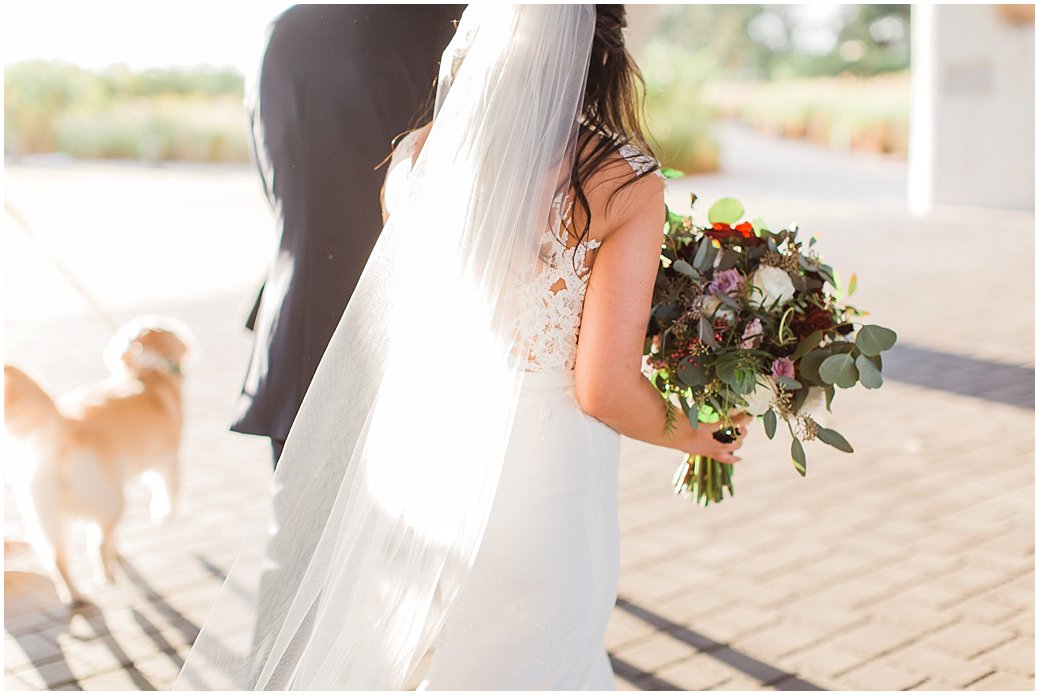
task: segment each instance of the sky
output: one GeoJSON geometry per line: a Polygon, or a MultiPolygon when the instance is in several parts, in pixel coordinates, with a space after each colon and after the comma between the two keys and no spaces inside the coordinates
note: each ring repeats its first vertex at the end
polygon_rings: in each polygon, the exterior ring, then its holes
{"type": "Polygon", "coordinates": [[[245,76],[254,71],[261,51],[268,21],[292,3],[263,0],[256,2],[211,2],[207,3],[138,1],[118,3],[107,2],[56,3],[37,0],[33,2],[3,2],[3,61],[4,65],[30,58],[65,60],[88,68],[100,68],[121,62],[134,69],[175,65],[208,65],[235,68],[245,76]]]}

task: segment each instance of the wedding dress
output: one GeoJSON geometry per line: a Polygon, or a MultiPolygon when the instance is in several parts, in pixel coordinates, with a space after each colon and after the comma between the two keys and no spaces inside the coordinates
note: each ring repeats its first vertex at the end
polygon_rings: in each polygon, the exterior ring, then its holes
{"type": "Polygon", "coordinates": [[[602,640],[616,594],[618,563],[616,492],[618,434],[582,412],[575,401],[572,371],[585,286],[597,241],[574,246],[559,236],[573,162],[596,16],[592,5],[487,5],[469,5],[442,62],[433,126],[413,166],[398,159],[388,182],[390,216],[306,395],[261,508],[174,687],[180,690],[390,690],[403,688],[432,647],[426,688],[612,688],[612,675],[602,640]]]}
{"type": "MultiPolygon", "coordinates": [[[[617,513],[618,433],[581,410],[574,396],[574,364],[585,289],[599,240],[587,239],[575,245],[563,226],[573,209],[568,196],[556,197],[552,221],[542,236],[541,263],[534,281],[524,288],[521,331],[531,349],[494,504],[476,561],[438,638],[424,690],[614,690],[614,677],[603,643],[608,618],[616,600],[619,563],[619,533],[617,513]]],[[[414,131],[401,141],[390,164],[385,191],[386,208],[390,211],[406,185],[416,139],[414,131]]],[[[627,144],[619,150],[637,174],[653,166],[653,161],[627,144]]]]}

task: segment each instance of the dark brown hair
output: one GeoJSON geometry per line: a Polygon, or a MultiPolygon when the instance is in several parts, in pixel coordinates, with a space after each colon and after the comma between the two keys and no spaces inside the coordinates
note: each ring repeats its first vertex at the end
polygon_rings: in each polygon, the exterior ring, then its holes
{"type": "MultiPolygon", "coordinates": [[[[580,229],[571,230],[578,241],[585,240],[590,226],[591,210],[586,194],[586,186],[592,175],[604,165],[622,145],[630,144],[643,155],[654,156],[644,134],[643,115],[644,82],[639,69],[625,47],[623,29],[627,24],[625,6],[596,4],[596,24],[585,89],[576,157],[570,184],[574,194],[575,203],[582,211],[583,223],[580,229]]],[[[655,164],[640,173],[637,169],[608,197],[608,204],[618,192],[658,168],[655,164]]]]}
{"type": "MultiPolygon", "coordinates": [[[[582,223],[579,230],[574,228],[569,231],[579,243],[587,237],[591,221],[591,211],[586,192],[587,181],[625,144],[630,144],[642,155],[648,155],[655,164],[642,171],[635,171],[609,195],[608,204],[623,189],[659,168],[644,134],[643,113],[644,83],[641,73],[625,46],[623,28],[627,26],[625,5],[596,5],[595,29],[586,80],[576,151],[576,159],[571,173],[570,186],[573,191],[575,206],[581,210],[582,223]]],[[[415,119],[416,127],[431,121],[436,87],[434,82],[421,116],[415,119]]],[[[395,145],[406,132],[394,140],[395,145]]],[[[575,225],[572,215],[569,225],[575,225]]],[[[379,166],[390,159],[391,154],[379,166]]]]}

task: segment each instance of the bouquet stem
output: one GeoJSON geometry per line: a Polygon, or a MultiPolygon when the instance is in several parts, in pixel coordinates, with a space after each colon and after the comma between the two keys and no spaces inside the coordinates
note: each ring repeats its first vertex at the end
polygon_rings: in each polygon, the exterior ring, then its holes
{"type": "Polygon", "coordinates": [[[727,489],[730,497],[734,494],[732,479],[733,465],[721,462],[707,456],[687,456],[677,470],[673,481],[676,493],[693,499],[696,503],[706,507],[711,502],[722,502],[724,489],[727,489]]]}

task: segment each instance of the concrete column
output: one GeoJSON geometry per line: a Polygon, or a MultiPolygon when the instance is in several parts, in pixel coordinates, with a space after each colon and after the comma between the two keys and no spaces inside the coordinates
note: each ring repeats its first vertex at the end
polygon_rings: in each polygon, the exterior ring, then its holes
{"type": "Polygon", "coordinates": [[[934,205],[959,205],[1034,210],[1035,167],[1034,8],[989,5],[914,5],[912,9],[912,69],[913,95],[909,158],[909,205],[915,213],[924,214],[934,205]]]}

